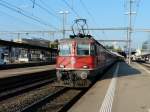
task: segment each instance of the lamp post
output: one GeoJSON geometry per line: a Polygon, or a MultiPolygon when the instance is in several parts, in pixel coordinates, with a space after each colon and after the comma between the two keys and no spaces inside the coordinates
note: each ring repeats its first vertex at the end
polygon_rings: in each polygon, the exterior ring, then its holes
{"type": "Polygon", "coordinates": [[[62,30],[63,38],[65,38],[65,26],[67,17],[66,19],[66,17],[69,12],[67,11],[61,11],[58,13],[63,15],[62,30]]]}

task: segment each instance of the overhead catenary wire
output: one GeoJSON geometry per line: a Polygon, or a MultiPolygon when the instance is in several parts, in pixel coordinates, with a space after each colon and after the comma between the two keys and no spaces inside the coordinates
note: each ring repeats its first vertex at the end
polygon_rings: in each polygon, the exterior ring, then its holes
{"type": "Polygon", "coordinates": [[[4,13],[3,14],[12,18],[21,22],[24,22],[26,24],[30,24],[34,25],[38,27],[42,27],[43,29],[45,28],[41,26],[43,25],[38,25],[34,23],[29,23],[29,22],[22,19],[9,14],[3,11],[0,11],[0,13],[4,13]]]}
{"type": "Polygon", "coordinates": [[[124,0],[123,2],[124,14],[123,12],[124,18],[124,26],[128,25],[127,24],[127,22],[126,19],[127,21],[126,15],[128,14],[126,14],[128,9],[127,8],[127,0],[124,0]]]}
{"type": "MultiPolygon", "coordinates": [[[[42,2],[40,3],[44,5],[42,6],[49,7],[47,8],[53,12],[55,12],[55,10],[48,6],[45,2],[46,1],[40,0],[38,1],[42,2]]],[[[56,14],[55,16],[57,16],[56,14]]],[[[58,18],[59,18],[59,17],[58,16],[58,18]]]]}
{"type": "Polygon", "coordinates": [[[33,7],[34,9],[35,1],[35,0],[33,0],[33,7]]]}
{"type": "Polygon", "coordinates": [[[134,26],[136,21],[139,11],[141,0],[138,0],[136,3],[136,14],[134,19],[133,28],[134,26]]]}
{"type": "MultiPolygon", "coordinates": [[[[35,21],[40,23],[41,24],[48,26],[49,26],[49,24],[48,24],[40,19],[40,18],[37,17],[32,15],[33,16],[29,15],[29,12],[27,15],[25,11],[7,2],[2,0],[0,0],[0,1],[4,3],[0,3],[0,5],[11,10],[20,14],[35,21]]],[[[52,25],[50,25],[50,26],[51,26],[52,25]]]]}
{"type": "Polygon", "coordinates": [[[141,0],[138,0],[137,2],[137,6],[138,8],[141,2],[141,0]]]}
{"type": "MultiPolygon", "coordinates": [[[[133,7],[135,11],[136,12],[132,12],[132,14],[135,14],[133,22],[133,25],[132,26],[134,27],[136,21],[139,11],[141,0],[135,0],[137,1],[133,0],[130,2],[133,2],[131,3],[136,2],[136,4],[134,3],[135,4],[133,7]]],[[[129,1],[126,0],[124,0],[124,7],[125,11],[128,10],[129,5],[128,7],[127,3],[129,1]]]]}
{"type": "MultiPolygon", "coordinates": [[[[88,15],[91,19],[95,25],[99,25],[98,24],[95,20],[93,16],[88,9],[86,5],[83,1],[84,0],[80,0],[81,5],[83,6],[85,11],[86,11],[88,15]]],[[[103,30],[103,32],[104,32],[104,31],[103,30]]]]}
{"type": "Polygon", "coordinates": [[[19,14],[24,16],[37,22],[43,25],[51,27],[55,29],[58,29],[56,28],[52,25],[48,23],[46,23],[46,22],[41,20],[39,17],[34,16],[23,10],[14,5],[11,4],[7,2],[6,1],[0,0],[0,5],[6,8],[19,14]]]}
{"type": "Polygon", "coordinates": [[[80,2],[84,8],[84,9],[87,13],[94,23],[94,24],[98,25],[97,24],[93,16],[90,12],[87,7],[83,1],[84,0],[80,0],[80,2]]]}
{"type": "Polygon", "coordinates": [[[71,9],[74,14],[79,18],[81,18],[81,17],[78,13],[66,0],[62,0],[66,5],[67,7],[71,9]]]}
{"type": "MultiPolygon", "coordinates": [[[[49,4],[44,3],[46,2],[42,0],[38,0],[42,3],[40,4],[44,4],[42,5],[49,8],[48,9],[52,11],[53,12],[54,12],[56,11],[49,6],[47,5],[49,4]]],[[[57,16],[56,14],[55,16],[57,16]]],[[[58,16],[58,18],[59,18],[59,17],[58,16]]]]}
{"type": "Polygon", "coordinates": [[[30,0],[32,3],[40,8],[44,11],[48,13],[50,15],[54,17],[59,20],[62,20],[60,18],[51,12],[46,8],[39,4],[33,0],[30,0]]]}

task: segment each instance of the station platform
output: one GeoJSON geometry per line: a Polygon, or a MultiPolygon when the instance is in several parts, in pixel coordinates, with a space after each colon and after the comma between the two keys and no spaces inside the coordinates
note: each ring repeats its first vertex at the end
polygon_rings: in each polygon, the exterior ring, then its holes
{"type": "Polygon", "coordinates": [[[143,66],[139,64],[134,62],[129,65],[124,62],[120,62],[116,64],[94,85],[93,86],[79,101],[74,104],[72,108],[67,111],[69,112],[150,112],[150,71],[146,68],[143,66]]]}
{"type": "Polygon", "coordinates": [[[4,70],[0,70],[0,79],[8,78],[9,77],[18,76],[26,74],[27,75],[33,73],[41,72],[46,71],[55,70],[56,66],[55,68],[55,65],[44,65],[42,66],[31,67],[21,68],[10,69],[4,70]]]}
{"type": "Polygon", "coordinates": [[[43,61],[39,62],[33,61],[31,62],[17,63],[13,63],[0,65],[0,70],[4,70],[11,69],[20,68],[33,67],[41,65],[40,66],[48,65],[52,65],[56,63],[54,61],[48,62],[41,62],[43,61]]]}

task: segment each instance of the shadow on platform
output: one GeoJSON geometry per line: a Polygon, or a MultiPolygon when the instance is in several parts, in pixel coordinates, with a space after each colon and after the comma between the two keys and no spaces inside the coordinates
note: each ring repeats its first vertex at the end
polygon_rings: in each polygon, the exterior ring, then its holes
{"type": "MultiPolygon", "coordinates": [[[[137,75],[141,75],[141,71],[140,71],[131,65],[128,65],[128,64],[124,62],[120,62],[120,64],[117,76],[116,77],[132,76],[137,75]]],[[[110,68],[108,72],[106,72],[100,80],[109,79],[114,77],[113,74],[116,68],[116,65],[114,65],[114,66],[110,68]]]]}

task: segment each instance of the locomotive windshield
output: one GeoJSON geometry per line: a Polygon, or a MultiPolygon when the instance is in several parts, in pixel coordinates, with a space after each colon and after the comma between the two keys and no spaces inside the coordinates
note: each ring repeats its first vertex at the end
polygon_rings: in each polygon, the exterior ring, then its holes
{"type": "Polygon", "coordinates": [[[77,47],[77,55],[89,55],[89,44],[78,44],[77,47]]]}
{"type": "Polygon", "coordinates": [[[71,44],[60,44],[59,47],[60,50],[59,53],[60,56],[66,56],[71,54],[71,44]]]}

